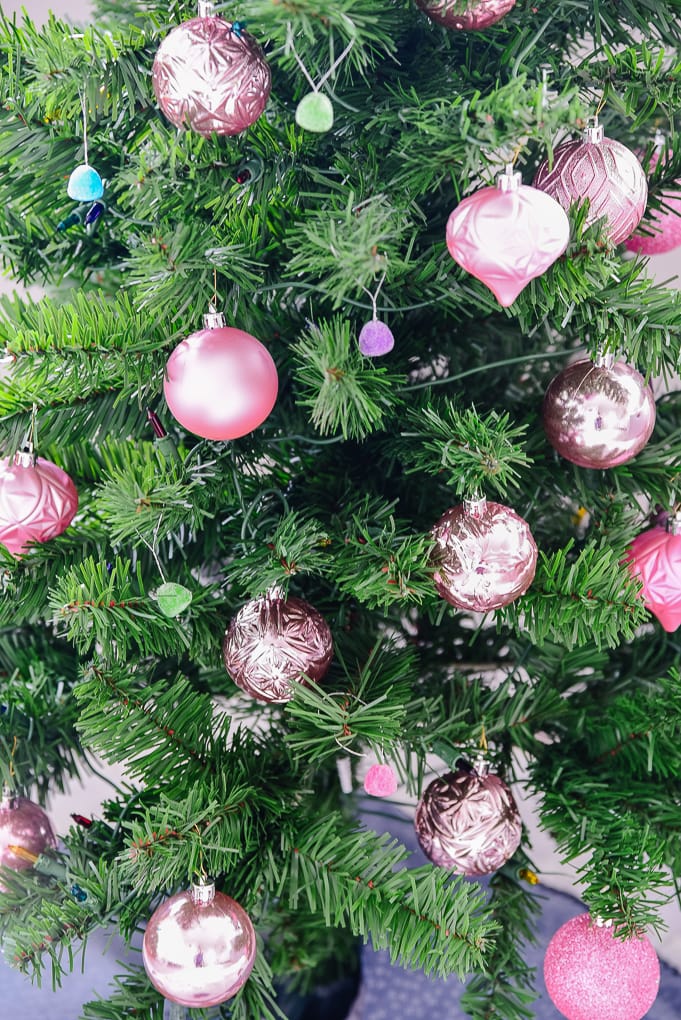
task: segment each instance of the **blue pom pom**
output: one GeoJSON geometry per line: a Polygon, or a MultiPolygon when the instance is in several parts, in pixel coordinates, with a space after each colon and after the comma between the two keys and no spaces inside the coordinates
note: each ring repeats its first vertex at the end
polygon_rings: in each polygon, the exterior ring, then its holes
{"type": "Polygon", "coordinates": [[[67,192],[70,198],[80,202],[95,201],[103,196],[104,190],[102,179],[97,171],[87,163],[75,168],[68,181],[67,192]]]}

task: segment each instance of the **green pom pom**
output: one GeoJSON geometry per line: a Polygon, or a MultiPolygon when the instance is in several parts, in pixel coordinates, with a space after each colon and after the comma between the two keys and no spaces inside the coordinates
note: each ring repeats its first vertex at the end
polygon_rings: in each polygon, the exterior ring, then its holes
{"type": "Polygon", "coordinates": [[[332,104],[328,97],[324,94],[319,92],[313,92],[304,96],[299,103],[296,110],[295,119],[298,125],[308,131],[322,133],[329,131],[332,127],[334,122],[334,114],[332,104]]]}
{"type": "Polygon", "coordinates": [[[156,592],[156,597],[160,611],[167,617],[172,618],[177,616],[181,613],[191,604],[193,596],[191,591],[182,585],[171,582],[166,582],[159,587],[156,592]]]}

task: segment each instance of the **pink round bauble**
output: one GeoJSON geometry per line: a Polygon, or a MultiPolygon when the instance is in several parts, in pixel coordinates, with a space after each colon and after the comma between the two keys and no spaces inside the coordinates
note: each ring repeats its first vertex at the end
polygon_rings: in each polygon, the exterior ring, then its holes
{"type": "Polygon", "coordinates": [[[252,697],[269,703],[282,703],[292,699],[294,691],[292,684],[304,681],[305,676],[317,683],[323,678],[331,662],[333,651],[332,634],[326,621],[320,613],[304,600],[294,597],[285,598],[275,590],[244,605],[230,623],[223,641],[223,659],[227,671],[236,684],[252,697]]]}
{"type": "Polygon", "coordinates": [[[6,458],[0,461],[0,540],[12,554],[17,555],[24,553],[29,542],[44,543],[62,533],[70,524],[78,509],[78,494],[74,484],[68,474],[55,464],[42,458],[34,458],[30,453],[20,452],[11,460],[6,458]]]}
{"type": "Polygon", "coordinates": [[[18,846],[39,857],[48,848],[56,848],[57,842],[48,817],[41,807],[24,797],[3,793],[0,803],[0,864],[15,871],[21,871],[32,867],[30,862],[17,855],[9,849],[10,845],[18,846]]]}
{"type": "Polygon", "coordinates": [[[394,771],[389,765],[383,764],[374,764],[369,769],[366,774],[363,785],[366,793],[372,796],[382,797],[391,796],[397,791],[397,778],[394,771]]]}
{"type": "Polygon", "coordinates": [[[681,625],[681,533],[675,533],[679,526],[675,518],[670,518],[667,527],[655,527],[639,534],[632,542],[627,553],[631,574],[642,582],[642,595],[646,606],[657,618],[666,631],[673,632],[681,625]]]}
{"type": "Polygon", "coordinates": [[[567,210],[574,203],[588,198],[590,203],[585,225],[590,225],[605,217],[605,232],[614,246],[631,236],[644,214],[647,198],[647,180],[641,164],[633,152],[617,141],[604,136],[602,125],[596,125],[585,130],[581,139],[567,142],[555,148],[551,167],[547,159],[541,164],[533,181],[534,186],[552,196],[567,210]]]}
{"type": "Polygon", "coordinates": [[[511,167],[498,178],[496,187],[484,188],[463,200],[449,216],[445,234],[448,250],[455,261],[489,288],[503,307],[509,306],[529,282],[546,271],[567,248],[570,234],[570,225],[566,213],[554,199],[533,187],[522,185],[520,174],[514,174],[511,167]]]}
{"type": "Polygon", "coordinates": [[[478,876],[488,874],[500,868],[515,852],[520,844],[522,825],[516,803],[509,788],[498,776],[489,773],[485,765],[478,768],[462,768],[435,779],[425,790],[416,810],[415,821],[416,834],[422,850],[432,863],[467,876],[478,876]]]}
{"type": "Polygon", "coordinates": [[[647,937],[622,939],[616,938],[611,928],[593,922],[590,914],[582,914],[572,919],[558,929],[548,945],[544,962],[544,976],[548,993],[556,1008],[569,1020],[642,1020],[657,997],[660,978],[660,965],[653,946],[647,937]]]}
{"type": "Polygon", "coordinates": [[[248,979],[256,957],[256,937],[252,922],[244,909],[227,895],[216,891],[211,882],[174,895],[167,899],[155,910],[146,927],[142,952],[144,967],[153,986],[169,1000],[188,1007],[205,1008],[220,1004],[235,995],[248,979]]]}
{"type": "MultiPolygon", "coordinates": [[[[651,210],[647,220],[642,221],[642,225],[653,234],[643,234],[638,232],[628,239],[625,246],[630,251],[647,255],[653,255],[665,253],[672,250],[681,245],[681,195],[663,192],[661,196],[667,209],[663,210],[651,210]]],[[[650,163],[650,171],[654,169],[660,159],[660,152],[658,151],[652,155],[650,163]]],[[[676,180],[677,189],[681,190],[681,180],[676,180]]]]}
{"type": "MultiPolygon", "coordinates": [[[[164,392],[169,409],[178,422],[192,433],[211,440],[232,440],[252,432],[268,417],[276,401],[278,389],[278,378],[275,364],[267,349],[251,334],[235,328],[218,325],[191,334],[174,349],[167,363],[164,384],[164,392]]],[[[215,315],[216,322],[225,323],[222,315],[215,315]]],[[[211,321],[211,316],[205,316],[206,321],[211,321]]]]}
{"type": "Polygon", "coordinates": [[[454,606],[466,610],[485,612],[505,606],[526,592],[532,582],[536,569],[537,547],[527,523],[509,507],[483,499],[471,500],[450,509],[438,520],[431,532],[435,542],[433,561],[436,568],[434,579],[439,594],[454,606]]]}
{"type": "Polygon", "coordinates": [[[271,88],[271,73],[261,48],[252,36],[239,27],[217,16],[194,18],[178,26],[162,41],[155,58],[153,68],[153,84],[155,95],[164,114],[176,127],[187,128],[207,137],[214,132],[220,135],[235,135],[245,130],[259,118],[265,108],[271,88]]]}
{"type": "Polygon", "coordinates": [[[418,6],[434,21],[448,28],[459,30],[482,30],[494,24],[503,18],[515,6],[515,0],[466,0],[420,0],[416,0],[418,6]]]}
{"type": "Polygon", "coordinates": [[[601,469],[614,467],[631,459],[645,446],[653,431],[656,419],[655,400],[651,389],[640,374],[627,364],[603,359],[603,364],[584,359],[569,365],[552,380],[545,395],[542,411],[544,426],[549,443],[566,459],[582,467],[601,469]]]}

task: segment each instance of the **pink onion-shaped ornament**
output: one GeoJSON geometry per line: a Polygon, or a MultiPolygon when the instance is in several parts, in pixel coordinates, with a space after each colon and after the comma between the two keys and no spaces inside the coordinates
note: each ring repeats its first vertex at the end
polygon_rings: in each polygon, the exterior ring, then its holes
{"type": "Polygon", "coordinates": [[[380,797],[392,796],[397,791],[397,777],[392,767],[386,764],[374,764],[367,771],[363,784],[365,792],[370,795],[380,797]]]}
{"type": "Polygon", "coordinates": [[[638,534],[627,550],[627,558],[632,575],[642,582],[642,595],[646,606],[657,618],[666,631],[673,632],[681,626],[681,516],[675,515],[669,517],[665,527],[655,527],[638,534]]]}
{"type": "Polygon", "coordinates": [[[544,962],[544,977],[548,993],[556,1008],[569,1020],[642,1020],[655,1000],[659,989],[660,973],[659,960],[648,937],[616,938],[611,927],[595,922],[589,914],[582,914],[565,923],[554,935],[548,945],[544,962]]]}
{"type": "Polygon", "coordinates": [[[232,23],[213,15],[215,5],[205,1],[199,8],[208,15],[194,18],[176,27],[161,43],[153,64],[153,88],[160,107],[170,122],[177,127],[190,129],[206,137],[214,132],[220,135],[235,135],[245,130],[259,118],[265,108],[271,88],[271,73],[262,50],[254,38],[237,23],[232,23]]]}
{"type": "Polygon", "coordinates": [[[545,395],[542,411],[544,427],[548,440],[561,456],[582,467],[599,469],[612,468],[633,458],[643,449],[653,432],[656,416],[654,395],[639,372],[623,362],[614,362],[612,355],[606,355],[594,362],[586,358],[569,365],[552,380],[545,395]]]}
{"type": "Polygon", "coordinates": [[[331,662],[333,651],[332,633],[324,617],[313,607],[302,599],[294,597],[284,598],[279,589],[272,589],[264,596],[250,601],[243,606],[229,624],[223,643],[223,658],[226,669],[233,681],[248,694],[259,700],[272,703],[284,703],[293,697],[293,684],[307,677],[317,683],[323,678],[331,662]]]}
{"type": "MultiPolygon", "coordinates": [[[[672,250],[681,245],[681,194],[663,192],[661,197],[664,201],[666,208],[662,210],[651,210],[647,221],[642,221],[642,225],[654,233],[651,234],[636,233],[626,241],[625,247],[630,251],[646,255],[662,254],[672,250]]],[[[654,170],[661,157],[664,161],[664,137],[660,142],[650,161],[650,171],[654,170]]],[[[676,180],[677,191],[681,191],[681,180],[676,180]]]]}
{"type": "Polygon", "coordinates": [[[225,1002],[241,989],[250,975],[256,956],[256,938],[253,925],[247,913],[235,900],[216,890],[212,882],[192,885],[191,889],[169,897],[157,908],[148,922],[143,941],[142,956],[145,969],[153,986],[169,1000],[192,1008],[207,1008],[225,1002]]]}
{"type": "Polygon", "coordinates": [[[36,458],[31,450],[18,452],[12,460],[6,458],[0,461],[0,540],[14,556],[18,556],[25,552],[29,542],[46,542],[60,534],[69,526],[78,509],[78,493],[72,480],[67,473],[55,464],[42,458],[36,458]]]}
{"type": "Polygon", "coordinates": [[[482,30],[494,24],[503,18],[515,6],[515,0],[416,0],[418,7],[426,13],[430,19],[448,28],[467,31],[482,30]]]}
{"type": "Polygon", "coordinates": [[[499,175],[496,186],[484,188],[463,200],[449,216],[446,231],[447,248],[455,261],[489,288],[503,307],[509,306],[529,282],[546,271],[567,248],[570,232],[569,220],[564,210],[554,199],[535,188],[523,185],[520,176],[509,163],[504,174],[499,175]]]}
{"type": "Polygon", "coordinates": [[[14,846],[20,847],[34,855],[39,856],[47,849],[56,849],[57,842],[48,817],[41,807],[24,797],[15,795],[4,789],[0,801],[0,864],[15,871],[24,871],[32,866],[30,862],[14,853],[9,847],[14,846]]]}
{"type": "Polygon", "coordinates": [[[275,364],[267,349],[251,334],[226,325],[224,315],[212,311],[204,317],[204,329],[193,333],[177,346],[168,359],[164,383],[164,392],[169,409],[178,422],[195,435],[214,440],[232,440],[252,432],[268,417],[276,401],[278,389],[278,377],[275,364]]]}
{"type": "Polygon", "coordinates": [[[488,874],[500,868],[515,852],[520,844],[522,825],[516,803],[508,786],[497,776],[489,772],[487,764],[479,763],[474,768],[466,767],[437,778],[426,788],[416,810],[415,821],[416,834],[422,850],[432,863],[468,876],[478,876],[488,874]]]}
{"type": "Polygon", "coordinates": [[[450,603],[460,609],[485,612],[507,605],[526,592],[534,578],[537,558],[537,547],[527,523],[509,507],[483,499],[468,500],[448,510],[434,526],[431,533],[435,541],[433,559],[436,569],[434,580],[439,594],[450,603]]]}
{"type": "Polygon", "coordinates": [[[550,195],[566,210],[574,203],[588,198],[590,204],[584,225],[588,226],[605,217],[605,231],[613,245],[619,244],[630,236],[638,225],[645,210],[647,199],[647,180],[641,164],[633,152],[617,141],[604,136],[603,126],[595,123],[585,129],[581,139],[569,141],[557,147],[554,153],[552,167],[546,159],[540,166],[533,182],[534,186],[550,195]]]}
{"type": "Polygon", "coordinates": [[[395,341],[391,330],[386,324],[376,319],[372,319],[363,326],[358,337],[358,345],[362,354],[369,357],[376,357],[385,355],[393,349],[395,341]]]}

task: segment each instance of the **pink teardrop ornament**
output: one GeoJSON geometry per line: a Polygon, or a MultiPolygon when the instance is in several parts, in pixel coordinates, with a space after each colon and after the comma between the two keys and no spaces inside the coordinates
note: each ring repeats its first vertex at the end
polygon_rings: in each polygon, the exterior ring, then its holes
{"type": "Polygon", "coordinates": [[[673,533],[679,523],[672,519],[669,532],[665,527],[655,527],[639,534],[629,546],[627,558],[631,573],[641,581],[643,598],[646,606],[657,618],[664,629],[669,632],[676,631],[681,625],[681,533],[673,533]]]}

